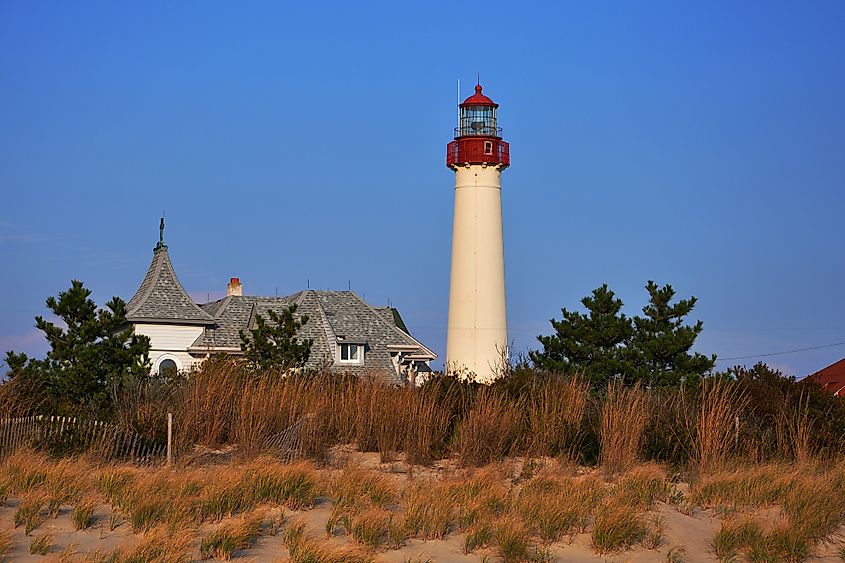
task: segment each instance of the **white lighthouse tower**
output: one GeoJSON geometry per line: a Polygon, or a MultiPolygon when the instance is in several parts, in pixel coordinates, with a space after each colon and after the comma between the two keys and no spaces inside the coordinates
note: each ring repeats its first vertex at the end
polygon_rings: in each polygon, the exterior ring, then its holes
{"type": "Polygon", "coordinates": [[[460,104],[459,121],[454,140],[448,144],[446,163],[456,174],[456,180],[446,360],[447,371],[457,375],[472,375],[477,382],[490,383],[495,379],[507,358],[507,340],[500,174],[510,164],[509,145],[502,139],[496,116],[498,105],[482,93],[481,84],[475,86],[475,93],[460,104]]]}

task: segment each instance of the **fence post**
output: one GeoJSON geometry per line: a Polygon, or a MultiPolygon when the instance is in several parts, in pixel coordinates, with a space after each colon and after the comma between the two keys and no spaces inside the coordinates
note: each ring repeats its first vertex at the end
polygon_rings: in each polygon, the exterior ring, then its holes
{"type": "Polygon", "coordinates": [[[167,423],[168,421],[167,434],[167,467],[171,466],[172,460],[172,433],[173,417],[172,412],[168,412],[167,423]]]}

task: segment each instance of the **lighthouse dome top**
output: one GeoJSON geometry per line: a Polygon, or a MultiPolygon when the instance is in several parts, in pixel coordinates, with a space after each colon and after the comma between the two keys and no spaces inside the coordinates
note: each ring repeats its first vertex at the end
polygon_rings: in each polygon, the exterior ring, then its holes
{"type": "Polygon", "coordinates": [[[498,105],[482,93],[482,86],[478,83],[475,87],[475,94],[465,99],[459,107],[476,106],[490,106],[498,109],[498,105]]]}

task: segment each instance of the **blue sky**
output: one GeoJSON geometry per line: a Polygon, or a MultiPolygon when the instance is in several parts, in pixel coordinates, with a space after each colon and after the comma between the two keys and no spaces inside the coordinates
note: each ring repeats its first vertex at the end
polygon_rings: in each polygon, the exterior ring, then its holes
{"type": "MultiPolygon", "coordinates": [[[[511,146],[512,165],[502,177],[509,326],[515,350],[535,348],[535,336],[549,331],[548,320],[606,282],[635,315],[644,304],[646,280],[672,284],[680,295],[700,298],[692,319],[705,322],[697,350],[727,358],[845,342],[845,307],[842,220],[845,209],[845,2],[502,2],[382,3],[225,3],[5,2],[0,5],[0,349],[42,353],[46,348],[31,319],[45,313],[44,300],[81,278],[101,304],[113,295],[131,298],[149,264],[162,209],[168,218],[166,237],[180,281],[197,299],[219,298],[229,277],[239,276],[250,294],[287,294],[306,288],[345,289],[348,284],[371,303],[397,305],[413,333],[444,357],[454,178],[443,162],[455,119],[455,81],[460,78],[467,97],[479,72],[486,93],[501,104],[500,123],[511,146]]],[[[771,364],[798,375],[805,375],[845,356],[845,346],[767,357],[771,364]]]]}

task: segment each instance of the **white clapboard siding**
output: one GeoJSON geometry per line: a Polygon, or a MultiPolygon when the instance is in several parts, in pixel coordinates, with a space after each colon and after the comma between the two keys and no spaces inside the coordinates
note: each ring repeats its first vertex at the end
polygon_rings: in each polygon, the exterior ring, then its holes
{"type": "Polygon", "coordinates": [[[148,336],[151,344],[149,354],[152,370],[157,373],[161,361],[165,359],[171,359],[176,362],[178,371],[188,370],[201,360],[191,356],[187,350],[203,332],[203,328],[199,326],[188,326],[153,324],[135,324],[134,328],[136,333],[148,336]]]}
{"type": "Polygon", "coordinates": [[[203,327],[199,326],[188,326],[153,324],[136,324],[134,328],[137,334],[145,335],[150,338],[151,345],[151,349],[158,351],[185,352],[203,332],[203,327]]]}

